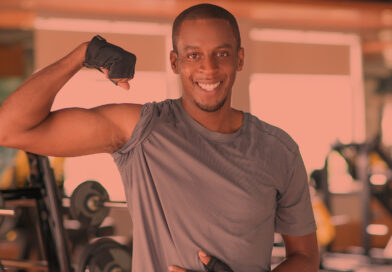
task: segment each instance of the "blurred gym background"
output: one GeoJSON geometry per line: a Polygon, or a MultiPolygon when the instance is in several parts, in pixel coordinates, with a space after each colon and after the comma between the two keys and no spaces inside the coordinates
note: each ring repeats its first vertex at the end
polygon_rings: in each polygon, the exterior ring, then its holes
{"type": "MultiPolygon", "coordinates": [[[[392,1],[284,0],[223,0],[209,2],[223,6],[234,14],[238,20],[245,50],[245,69],[239,73],[233,91],[232,103],[234,107],[250,112],[263,120],[286,130],[299,144],[309,176],[321,252],[321,271],[392,271],[392,76],[392,1]]],[[[168,55],[171,48],[171,24],[176,15],[187,7],[205,1],[177,0],[83,0],[0,0],[0,103],[35,71],[59,59],[83,41],[87,41],[97,34],[137,55],[136,73],[128,92],[116,87],[96,70],[83,69],[66,84],[56,98],[53,109],[68,107],[91,107],[108,103],[132,102],[141,103],[179,97],[181,93],[180,80],[171,72],[168,55]]],[[[72,265],[76,266],[81,253],[89,242],[99,237],[110,237],[130,249],[132,242],[132,221],[127,210],[120,176],[110,156],[105,154],[70,158],[48,158],[53,168],[56,182],[62,193],[64,231],[68,241],[72,265]],[[85,225],[71,209],[72,196],[77,186],[89,180],[97,181],[104,189],[98,191],[112,207],[97,225],[85,225]]],[[[45,255],[36,220],[37,206],[31,201],[14,200],[0,202],[0,208],[14,209],[16,216],[2,216],[0,228],[0,262],[19,269],[4,268],[8,271],[45,271],[45,255]]],[[[1,191],[25,189],[31,187],[29,162],[24,152],[0,147],[0,187],[1,191]]],[[[277,264],[284,256],[281,238],[276,234],[272,263],[277,264]]]]}

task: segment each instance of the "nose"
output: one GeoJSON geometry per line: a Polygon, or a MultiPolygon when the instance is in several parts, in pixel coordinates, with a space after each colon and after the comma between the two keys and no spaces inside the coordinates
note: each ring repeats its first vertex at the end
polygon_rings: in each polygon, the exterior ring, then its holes
{"type": "Polygon", "coordinates": [[[212,56],[206,56],[204,57],[203,57],[201,62],[200,65],[200,70],[204,72],[216,72],[218,69],[218,64],[216,59],[212,56]]]}

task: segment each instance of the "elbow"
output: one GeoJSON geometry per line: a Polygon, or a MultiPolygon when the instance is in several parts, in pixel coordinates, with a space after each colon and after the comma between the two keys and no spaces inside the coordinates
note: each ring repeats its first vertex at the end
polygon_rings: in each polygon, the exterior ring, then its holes
{"type": "Polygon", "coordinates": [[[9,129],[5,125],[4,119],[3,121],[0,117],[0,146],[6,147],[7,143],[8,142],[10,137],[9,133],[9,129]]]}
{"type": "Polygon", "coordinates": [[[25,137],[21,137],[26,133],[24,132],[20,132],[15,129],[12,125],[8,123],[2,122],[1,117],[0,120],[0,146],[10,148],[14,148],[19,149],[21,144],[25,137]]]}
{"type": "Polygon", "coordinates": [[[0,132],[0,147],[10,148],[24,150],[24,151],[28,151],[30,150],[32,145],[32,141],[30,141],[28,137],[26,137],[25,133],[4,133],[0,132]]]}
{"type": "Polygon", "coordinates": [[[0,127],[0,146],[5,146],[5,143],[7,139],[6,135],[5,130],[4,128],[0,127]]]}
{"type": "Polygon", "coordinates": [[[7,130],[0,127],[0,146],[8,148],[19,148],[19,147],[16,141],[15,142],[16,135],[13,134],[8,131],[7,130]]]}
{"type": "MultiPolygon", "coordinates": [[[[8,147],[10,141],[10,137],[12,137],[9,132],[9,128],[6,127],[8,126],[0,125],[0,146],[7,147],[8,147]]],[[[0,120],[0,124],[2,124],[2,120],[0,120]]]]}
{"type": "Polygon", "coordinates": [[[9,147],[9,136],[1,130],[1,127],[0,130],[0,146],[5,147],[9,147]]]}

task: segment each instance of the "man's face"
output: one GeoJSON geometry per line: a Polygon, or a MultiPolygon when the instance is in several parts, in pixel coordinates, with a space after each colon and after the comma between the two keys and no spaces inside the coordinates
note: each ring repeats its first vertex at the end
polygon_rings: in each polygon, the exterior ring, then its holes
{"type": "Polygon", "coordinates": [[[244,55],[243,48],[238,49],[236,40],[230,25],[227,21],[220,19],[194,19],[183,21],[177,39],[177,52],[172,51],[170,56],[172,67],[174,72],[180,75],[184,90],[183,97],[183,102],[193,107],[195,106],[203,111],[212,112],[219,110],[225,104],[230,104],[231,91],[235,78],[236,72],[242,69],[244,55]]]}

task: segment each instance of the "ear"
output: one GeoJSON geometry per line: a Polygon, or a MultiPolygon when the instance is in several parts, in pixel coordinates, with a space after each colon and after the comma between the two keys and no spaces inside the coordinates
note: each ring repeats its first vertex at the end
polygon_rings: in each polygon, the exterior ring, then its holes
{"type": "Polygon", "coordinates": [[[173,71],[175,74],[179,74],[178,65],[178,56],[177,51],[176,53],[173,49],[170,53],[170,59],[171,67],[173,71]]]}
{"type": "Polygon", "coordinates": [[[244,63],[244,48],[242,47],[240,47],[237,54],[238,54],[237,57],[237,71],[241,71],[243,67],[244,63]]]}

